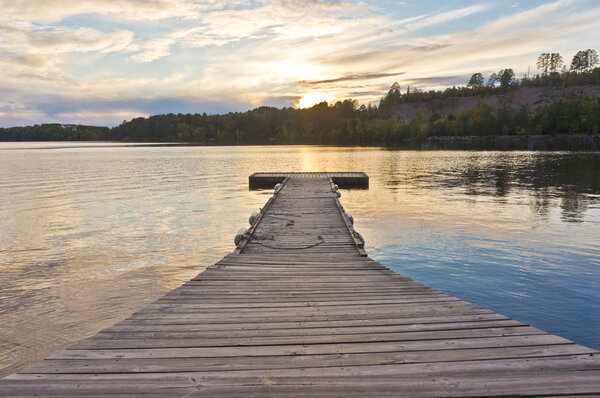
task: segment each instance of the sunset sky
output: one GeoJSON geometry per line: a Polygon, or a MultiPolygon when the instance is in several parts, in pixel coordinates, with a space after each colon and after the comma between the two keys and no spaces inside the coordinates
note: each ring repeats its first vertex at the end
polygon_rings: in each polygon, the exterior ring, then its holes
{"type": "Polygon", "coordinates": [[[218,113],[247,110],[261,105],[306,107],[320,101],[353,98],[362,103],[377,103],[394,81],[426,89],[465,84],[472,73],[481,72],[486,76],[503,68],[512,67],[518,76],[536,71],[536,58],[542,52],[560,52],[568,65],[575,51],[590,48],[600,51],[600,4],[599,0],[431,1],[270,0],[256,1],[220,0],[0,0],[0,126],[26,125],[51,122],[114,125],[134,117],[162,113],[218,113]]]}

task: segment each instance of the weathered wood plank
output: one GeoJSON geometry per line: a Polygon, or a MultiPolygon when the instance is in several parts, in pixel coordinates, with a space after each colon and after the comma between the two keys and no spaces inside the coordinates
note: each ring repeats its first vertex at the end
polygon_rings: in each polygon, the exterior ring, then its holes
{"type": "MultiPolygon", "coordinates": [[[[547,371],[576,370],[593,372],[600,369],[600,357],[599,352],[580,354],[553,355],[537,357],[533,351],[519,358],[463,361],[459,363],[455,361],[437,361],[421,363],[397,363],[380,365],[361,365],[345,367],[307,367],[302,369],[302,374],[309,377],[374,377],[379,376],[387,378],[402,377],[419,377],[451,375],[461,374],[466,376],[483,372],[494,372],[494,375],[510,375],[516,372],[525,372],[535,370],[547,371]]],[[[230,380],[239,379],[243,383],[245,378],[263,377],[266,373],[262,370],[240,370],[205,372],[200,373],[192,372],[170,373],[162,375],[162,381],[177,380],[182,378],[197,377],[205,380],[206,384],[211,384],[211,380],[218,383],[222,380],[230,380]]],[[[61,380],[84,381],[88,378],[90,374],[71,373],[71,374],[16,373],[1,380],[61,380]]],[[[149,373],[133,375],[129,374],[116,373],[114,374],[94,374],[97,380],[129,380],[133,378],[137,380],[156,380],[156,374],[149,373]]],[[[294,368],[275,368],[267,370],[271,376],[284,378],[298,376],[298,371],[294,368]]],[[[590,350],[573,344],[562,346],[537,347],[541,350],[563,347],[568,352],[574,347],[590,350]]]]}
{"type": "Polygon", "coordinates": [[[258,321],[272,319],[294,321],[308,319],[316,320],[339,319],[356,319],[377,317],[431,315],[458,314],[463,313],[467,314],[476,313],[480,308],[473,304],[457,300],[446,302],[436,303],[393,304],[387,305],[353,306],[351,313],[347,308],[342,306],[322,307],[300,307],[292,311],[278,308],[268,309],[247,309],[243,311],[228,311],[222,310],[218,312],[208,310],[204,311],[192,309],[163,309],[159,311],[152,311],[143,309],[133,314],[131,318],[140,319],[187,319],[202,318],[207,321],[216,320],[245,320],[254,319],[258,321]]]}
{"type": "Polygon", "coordinates": [[[236,370],[277,369],[298,369],[314,367],[356,366],[375,365],[454,362],[453,366],[460,366],[457,361],[523,358],[536,358],[588,354],[593,351],[575,344],[549,346],[492,348],[430,351],[409,351],[399,352],[340,354],[293,356],[235,357],[230,359],[177,357],[167,358],[124,358],[116,357],[104,359],[60,359],[57,354],[52,360],[42,362],[26,370],[32,373],[61,373],[65,369],[77,366],[77,373],[156,373],[229,371],[236,370]]]}
{"type": "Polygon", "coordinates": [[[135,327],[142,326],[155,327],[159,328],[164,326],[168,327],[175,326],[187,328],[201,328],[204,330],[245,330],[272,329],[303,330],[313,328],[360,327],[373,326],[436,324],[444,324],[458,322],[475,322],[491,320],[507,320],[508,318],[502,315],[496,314],[488,310],[483,310],[473,314],[451,314],[443,316],[409,317],[394,317],[357,319],[353,320],[349,319],[338,319],[340,320],[328,319],[323,321],[313,320],[308,320],[288,322],[266,322],[235,323],[231,322],[225,323],[207,323],[203,319],[173,322],[165,321],[161,323],[152,320],[136,319],[129,318],[118,323],[114,326],[124,326],[135,327]]]}
{"type": "Polygon", "coordinates": [[[139,395],[158,392],[180,396],[183,391],[189,396],[206,396],[207,388],[217,388],[216,396],[262,396],[266,393],[249,387],[254,385],[277,384],[281,386],[302,386],[301,395],[340,396],[340,389],[336,394],[321,387],[329,383],[338,386],[345,382],[361,394],[347,393],[343,396],[433,396],[506,395],[510,385],[511,395],[534,396],[547,392],[547,395],[566,394],[596,394],[600,364],[600,359],[597,354],[534,358],[533,357],[452,362],[408,363],[394,363],[370,366],[319,367],[296,369],[270,369],[167,373],[54,374],[49,373],[33,374],[16,374],[0,381],[0,392],[8,396],[28,396],[36,394],[53,395],[87,392],[92,394],[105,393],[139,395]],[[232,386],[238,389],[236,394],[232,386]],[[496,389],[491,391],[490,385],[496,389]]]}
{"type": "Polygon", "coordinates": [[[469,348],[484,348],[514,346],[528,346],[558,344],[572,344],[572,342],[557,336],[545,334],[533,334],[535,335],[511,336],[474,337],[450,339],[445,338],[426,340],[406,340],[375,342],[352,342],[303,344],[259,345],[243,345],[243,340],[239,340],[236,346],[225,346],[221,347],[207,346],[200,340],[188,340],[165,341],[160,339],[119,341],[83,340],[76,344],[66,351],[92,350],[94,352],[117,350],[145,349],[151,351],[154,356],[158,355],[158,350],[172,355],[179,350],[184,350],[188,355],[195,356],[229,357],[244,356],[295,355],[371,352],[382,352],[408,350],[460,349],[469,348]]]}
{"type": "Polygon", "coordinates": [[[96,336],[85,340],[72,347],[76,349],[96,349],[164,347],[214,347],[237,346],[251,346],[327,344],[386,342],[399,341],[413,341],[491,337],[545,335],[543,331],[527,326],[512,327],[448,330],[424,330],[416,332],[389,332],[342,334],[331,334],[292,336],[274,336],[216,337],[211,338],[191,336],[180,337],[177,333],[151,334],[151,336],[141,336],[131,333],[121,333],[116,337],[107,339],[105,335],[96,336]]]}
{"type": "Polygon", "coordinates": [[[275,328],[267,329],[263,328],[259,329],[246,328],[214,330],[206,328],[202,325],[148,325],[126,326],[116,325],[103,330],[91,338],[100,338],[110,336],[117,338],[123,333],[135,333],[141,338],[164,338],[160,333],[178,333],[178,337],[194,334],[200,337],[228,337],[277,336],[296,336],[330,334],[372,333],[413,331],[422,330],[442,330],[477,329],[495,327],[518,326],[525,325],[520,322],[508,319],[498,319],[500,320],[415,324],[377,325],[351,326],[301,327],[275,328]]]}
{"type": "Polygon", "coordinates": [[[173,310],[177,310],[197,312],[201,310],[211,310],[215,309],[227,311],[233,310],[237,312],[241,310],[267,309],[282,309],[289,310],[304,309],[307,307],[317,307],[321,308],[341,306],[370,306],[381,305],[434,303],[460,301],[459,299],[447,295],[439,294],[427,297],[422,296],[401,298],[403,297],[376,299],[371,299],[363,298],[362,300],[324,301],[276,302],[252,302],[249,300],[245,302],[228,303],[224,302],[212,303],[208,303],[204,300],[191,300],[183,298],[176,300],[160,300],[148,305],[138,313],[143,312],[159,312],[173,310]]]}

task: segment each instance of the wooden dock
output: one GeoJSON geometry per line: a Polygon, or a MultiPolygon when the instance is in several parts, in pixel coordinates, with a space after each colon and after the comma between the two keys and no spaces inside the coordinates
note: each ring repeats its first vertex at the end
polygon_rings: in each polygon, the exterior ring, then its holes
{"type": "Polygon", "coordinates": [[[329,175],[283,176],[282,185],[265,206],[235,251],[190,281],[121,322],[54,355],[0,381],[0,396],[100,396],[121,397],[142,396],[161,397],[179,396],[274,397],[527,396],[600,395],[600,354],[595,351],[448,295],[397,274],[366,256],[362,245],[333,190],[334,182],[329,175]]]}

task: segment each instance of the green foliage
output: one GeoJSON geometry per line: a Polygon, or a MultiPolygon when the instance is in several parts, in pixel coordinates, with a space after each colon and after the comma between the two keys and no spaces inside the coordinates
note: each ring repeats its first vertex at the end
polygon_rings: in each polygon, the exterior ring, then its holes
{"type": "Polygon", "coordinates": [[[571,70],[579,73],[583,72],[590,71],[598,64],[599,58],[596,50],[590,49],[582,50],[577,52],[574,56],[571,63],[571,70]]]}
{"type": "Polygon", "coordinates": [[[484,83],[484,79],[482,74],[480,73],[476,73],[471,76],[471,77],[467,85],[467,87],[474,89],[483,87],[484,83]]]}
{"type": "Polygon", "coordinates": [[[500,86],[505,89],[506,89],[511,86],[515,78],[515,75],[513,70],[509,68],[508,69],[504,69],[498,72],[499,79],[500,83],[500,86]]]}
{"type": "Polygon", "coordinates": [[[381,99],[379,106],[380,108],[384,107],[389,107],[400,104],[402,101],[402,96],[400,92],[400,87],[398,83],[394,82],[386,96],[381,99]]]}
{"type": "Polygon", "coordinates": [[[0,128],[0,141],[68,141],[91,140],[101,141],[102,140],[109,140],[111,135],[111,130],[106,127],[86,126],[82,125],[64,124],[59,124],[45,124],[23,127],[0,128]]]}
{"type": "Polygon", "coordinates": [[[489,76],[487,84],[490,87],[495,87],[496,83],[498,83],[500,79],[498,75],[499,74],[493,73],[489,76]]]}
{"type": "Polygon", "coordinates": [[[537,66],[538,70],[542,71],[542,74],[545,75],[551,73],[557,73],[563,65],[563,61],[562,56],[558,53],[542,53],[538,58],[537,62],[537,66]]]}

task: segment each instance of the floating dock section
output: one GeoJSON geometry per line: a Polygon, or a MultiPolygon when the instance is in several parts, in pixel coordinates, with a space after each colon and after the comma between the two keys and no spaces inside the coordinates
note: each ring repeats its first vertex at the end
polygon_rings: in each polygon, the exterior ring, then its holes
{"type": "Polygon", "coordinates": [[[363,172],[287,172],[283,173],[273,172],[258,172],[249,176],[249,186],[251,190],[258,189],[272,188],[278,183],[282,183],[285,178],[306,179],[315,179],[330,178],[339,188],[368,189],[369,185],[369,177],[363,172]]]}
{"type": "Polygon", "coordinates": [[[287,174],[275,177],[280,185],[245,234],[234,252],[188,282],[119,323],[48,358],[0,380],[0,396],[19,397],[23,396],[190,397],[280,397],[551,396],[600,394],[600,353],[443,293],[395,273],[365,255],[363,243],[339,201],[335,185],[341,185],[335,176],[349,173],[308,174],[287,174]]]}

